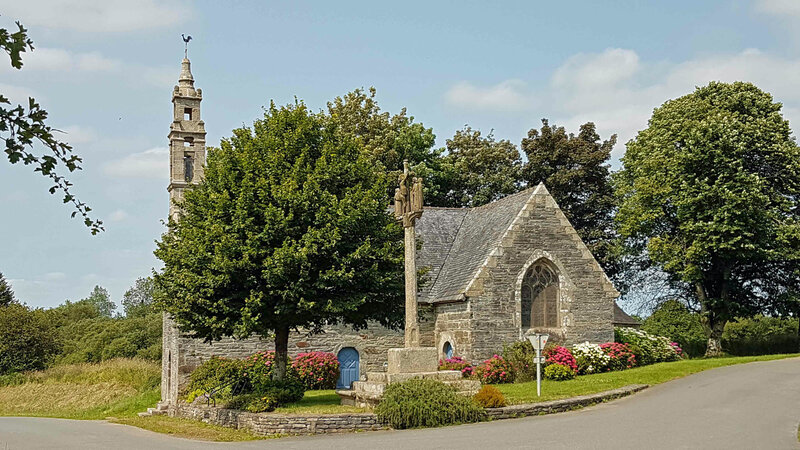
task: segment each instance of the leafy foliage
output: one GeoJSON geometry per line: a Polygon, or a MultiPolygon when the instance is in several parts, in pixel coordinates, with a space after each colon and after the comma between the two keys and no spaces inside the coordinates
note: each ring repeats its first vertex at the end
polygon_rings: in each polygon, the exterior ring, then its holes
{"type": "Polygon", "coordinates": [[[126,317],[136,317],[145,315],[156,311],[153,305],[153,299],[155,286],[152,277],[140,277],[135,282],[135,284],[124,293],[121,303],[126,317]]]}
{"type": "Polygon", "coordinates": [[[13,290],[4,277],[2,273],[0,273],[0,307],[6,306],[16,302],[13,290]]]}
{"type": "Polygon", "coordinates": [[[515,382],[526,382],[536,379],[536,364],[533,362],[536,354],[531,343],[527,340],[523,340],[504,345],[503,352],[504,359],[510,362],[516,371],[515,382]]]}
{"type": "Polygon", "coordinates": [[[215,389],[227,386],[227,393],[230,395],[231,385],[247,380],[247,365],[245,361],[236,359],[230,359],[213,356],[199,366],[191,373],[189,383],[187,388],[189,392],[197,391],[210,392],[215,389]]]}
{"type": "Polygon", "coordinates": [[[402,429],[426,427],[435,427],[458,423],[478,422],[485,418],[485,411],[469,398],[458,394],[454,388],[435,380],[425,379],[415,379],[407,381],[388,385],[381,401],[375,409],[379,421],[396,429],[402,429]]]}
{"type": "Polygon", "coordinates": [[[292,369],[297,378],[302,382],[308,390],[334,389],[339,376],[339,369],[340,365],[337,357],[333,353],[317,352],[299,353],[292,363],[292,369]]]}
{"type": "Polygon", "coordinates": [[[615,327],[615,342],[619,343],[628,344],[630,350],[634,355],[638,365],[646,365],[660,362],[675,361],[681,358],[676,349],[668,338],[661,336],[652,335],[644,331],[626,327],[615,327]]]}
{"type": "Polygon", "coordinates": [[[789,124],[780,113],[782,105],[752,84],[740,82],[730,84],[713,82],[690,94],[667,102],[655,110],[647,128],[628,143],[621,170],[615,177],[620,203],[617,217],[620,233],[660,268],[690,288],[701,308],[702,318],[710,336],[705,354],[712,356],[721,353],[721,339],[725,323],[736,316],[749,315],[774,303],[784,293],[797,288],[796,274],[800,255],[800,150],[791,135],[789,124]]]}
{"type": "Polygon", "coordinates": [[[758,315],[751,318],[738,318],[726,324],[722,339],[723,345],[728,353],[739,356],[784,353],[793,353],[797,352],[800,344],[797,332],[798,320],[785,318],[767,317],[758,315]]]}
{"type": "Polygon", "coordinates": [[[606,272],[620,287],[624,278],[616,276],[621,272],[621,247],[615,236],[613,219],[615,211],[615,203],[609,169],[611,151],[616,142],[616,135],[612,135],[609,140],[601,141],[593,122],[582,124],[578,134],[567,133],[564,128],[549,124],[548,119],[542,119],[542,129],[531,129],[522,141],[521,148],[528,160],[522,168],[521,177],[529,187],[544,183],[548,190],[587,246],[606,272]]]}
{"type": "Polygon", "coordinates": [[[24,305],[13,303],[0,308],[0,375],[17,372],[43,369],[50,363],[59,350],[57,334],[45,311],[40,309],[32,310],[24,305]]]}
{"type": "Polygon", "coordinates": [[[563,381],[573,379],[576,375],[576,371],[570,367],[565,365],[559,364],[550,364],[544,368],[543,377],[546,379],[557,381],[563,381]]]}
{"type": "Polygon", "coordinates": [[[505,398],[501,392],[495,387],[488,385],[484,385],[472,398],[480,405],[485,408],[491,408],[504,407],[507,403],[505,398]]]}
{"type": "Polygon", "coordinates": [[[474,371],[472,364],[460,357],[455,356],[444,360],[439,360],[438,370],[457,370],[461,372],[463,377],[468,378],[472,376],[474,371]]]}
{"type": "MultiPolygon", "coordinates": [[[[204,182],[184,195],[181,220],[171,222],[155,253],[166,265],[155,278],[159,294],[156,302],[173,316],[181,328],[195,337],[212,340],[227,336],[247,336],[253,333],[275,336],[276,353],[286,358],[289,329],[300,327],[317,332],[326,324],[344,323],[363,328],[370,319],[391,327],[400,323],[403,291],[402,248],[400,228],[388,213],[387,183],[375,171],[372,162],[359,145],[328,116],[310,113],[303,103],[283,107],[270,106],[252,128],[235,129],[233,136],[209,152],[204,182]]],[[[275,378],[285,377],[285,360],[278,357],[275,378]]]]}
{"type": "Polygon", "coordinates": [[[82,300],[94,306],[97,310],[101,317],[111,318],[116,307],[115,303],[111,300],[109,292],[104,288],[98,285],[96,285],[93,290],[87,298],[82,300]]]}
{"type": "MultiPolygon", "coordinates": [[[[50,179],[55,184],[48,190],[52,194],[59,190],[64,194],[63,203],[73,203],[74,210],[71,217],[80,214],[93,235],[105,230],[101,221],[89,218],[90,207],[76,198],[71,192],[72,184],[63,176],[58,174],[57,169],[62,164],[70,172],[80,169],[81,158],[72,153],[72,146],[60,141],[53,136],[54,129],[46,124],[48,114],[33,98],[29,98],[27,108],[22,105],[12,107],[9,99],[0,94],[0,137],[5,143],[5,152],[11,165],[20,162],[26,165],[35,165],[34,171],[50,179]],[[43,154],[34,153],[34,146],[38,144],[44,146],[48,151],[43,154]]],[[[19,70],[23,66],[22,53],[34,49],[32,40],[27,36],[27,30],[17,21],[17,30],[12,33],[0,27],[0,47],[9,55],[12,67],[19,70]]]]}
{"type": "Polygon", "coordinates": [[[607,366],[609,370],[621,370],[633,368],[637,365],[636,357],[630,348],[629,344],[619,343],[613,342],[615,343],[606,343],[600,344],[600,349],[610,357],[607,366]]]}
{"type": "Polygon", "coordinates": [[[442,158],[441,173],[443,188],[440,196],[433,196],[427,201],[436,206],[465,207],[480,206],[514,193],[520,190],[519,173],[521,162],[519,152],[514,144],[506,140],[496,141],[491,133],[483,138],[480,131],[467,127],[462,130],[457,131],[454,136],[446,141],[448,153],[442,158]]]}
{"type": "Polygon", "coordinates": [[[513,383],[516,376],[516,370],[512,364],[501,356],[495,354],[490,358],[484,361],[479,365],[475,367],[475,375],[482,384],[490,384],[513,383]]]}
{"type": "Polygon", "coordinates": [[[578,369],[577,361],[570,350],[562,346],[547,346],[543,353],[546,359],[546,364],[549,365],[556,364],[563,365],[570,368],[573,372],[577,373],[578,369]]]}
{"type": "Polygon", "coordinates": [[[706,331],[703,327],[700,314],[691,312],[683,304],[676,300],[668,300],[660,305],[643,323],[641,329],[649,333],[666,337],[678,343],[683,350],[691,357],[701,356],[705,353],[707,341],[706,331]]]}
{"type": "Polygon", "coordinates": [[[578,368],[578,374],[582,375],[610,371],[610,366],[611,358],[598,344],[594,344],[587,342],[579,344],[572,347],[572,353],[575,357],[578,368]]]}

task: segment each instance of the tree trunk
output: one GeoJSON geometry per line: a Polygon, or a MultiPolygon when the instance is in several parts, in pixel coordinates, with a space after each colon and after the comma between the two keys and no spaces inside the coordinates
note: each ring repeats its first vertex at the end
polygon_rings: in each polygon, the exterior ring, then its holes
{"type": "Polygon", "coordinates": [[[725,325],[727,321],[718,319],[712,321],[710,324],[710,333],[707,345],[707,349],[705,355],[707,357],[717,357],[723,354],[721,341],[725,325]]]}
{"type": "Polygon", "coordinates": [[[275,355],[273,376],[273,380],[281,381],[286,378],[287,371],[288,349],[289,327],[282,327],[275,330],[275,355]]]}

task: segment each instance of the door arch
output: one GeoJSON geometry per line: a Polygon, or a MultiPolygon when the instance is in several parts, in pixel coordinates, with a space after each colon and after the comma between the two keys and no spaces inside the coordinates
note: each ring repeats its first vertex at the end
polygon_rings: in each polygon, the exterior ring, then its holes
{"type": "Polygon", "coordinates": [[[449,341],[446,341],[443,347],[443,351],[445,358],[449,359],[453,357],[454,353],[454,349],[452,345],[449,341]]]}
{"type": "Polygon", "coordinates": [[[340,367],[340,375],[336,387],[339,389],[348,389],[352,388],[352,383],[360,379],[359,367],[360,359],[358,351],[352,347],[344,347],[338,352],[337,357],[340,367]]]}

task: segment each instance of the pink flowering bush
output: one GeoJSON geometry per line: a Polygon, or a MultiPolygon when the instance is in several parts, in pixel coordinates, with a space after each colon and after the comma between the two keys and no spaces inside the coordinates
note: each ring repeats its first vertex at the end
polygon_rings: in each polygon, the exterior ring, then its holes
{"type": "Polygon", "coordinates": [[[568,367],[575,372],[579,369],[575,358],[572,354],[569,349],[561,346],[551,346],[544,349],[545,365],[556,364],[568,367]]]}
{"type": "Polygon", "coordinates": [[[670,342],[670,346],[674,349],[679,358],[682,359],[686,358],[686,355],[682,348],[681,348],[677,342],[670,342]]]}
{"type": "Polygon", "coordinates": [[[317,352],[299,353],[292,363],[292,371],[305,386],[309,390],[334,389],[339,376],[339,361],[333,353],[317,352]]]}
{"type": "Polygon", "coordinates": [[[636,366],[636,358],[629,345],[620,343],[606,343],[600,344],[600,348],[610,357],[607,367],[608,370],[623,370],[632,368],[636,366]]]}
{"type": "Polygon", "coordinates": [[[453,357],[443,360],[439,360],[439,370],[457,370],[461,372],[463,377],[467,378],[473,375],[473,366],[467,361],[460,357],[453,357]]]}
{"type": "Polygon", "coordinates": [[[490,384],[513,383],[515,378],[516,373],[512,364],[499,355],[495,354],[490,358],[486,360],[480,365],[475,368],[475,375],[482,384],[490,384]]]}
{"type": "MultiPolygon", "coordinates": [[[[254,386],[270,384],[272,377],[275,359],[275,351],[260,351],[246,358],[245,361],[247,376],[251,381],[254,386]]],[[[287,356],[287,376],[294,376],[293,371],[287,356]]]]}

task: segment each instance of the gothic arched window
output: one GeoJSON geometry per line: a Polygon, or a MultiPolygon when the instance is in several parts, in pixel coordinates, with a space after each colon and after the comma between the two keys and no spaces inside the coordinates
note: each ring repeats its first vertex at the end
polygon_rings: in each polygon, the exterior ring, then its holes
{"type": "Polygon", "coordinates": [[[558,277],[549,264],[544,261],[538,261],[529,268],[523,279],[521,291],[522,328],[551,328],[558,327],[558,300],[559,294],[558,277]]]}

